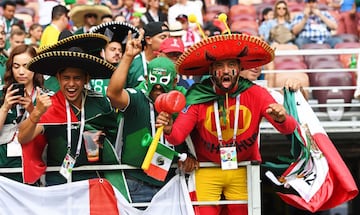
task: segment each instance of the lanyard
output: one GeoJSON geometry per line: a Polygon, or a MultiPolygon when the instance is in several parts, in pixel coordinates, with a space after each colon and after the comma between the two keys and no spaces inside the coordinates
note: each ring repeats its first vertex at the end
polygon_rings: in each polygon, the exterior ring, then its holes
{"type": "MultiPolygon", "coordinates": [[[[222,146],[223,137],[222,136],[220,121],[219,116],[218,103],[216,100],[214,103],[214,112],[215,118],[216,128],[218,139],[219,144],[222,146]]],[[[234,127],[233,140],[233,144],[235,144],[237,131],[238,125],[239,114],[240,102],[240,93],[236,98],[235,115],[234,127]]],[[[224,109],[223,111],[225,111],[224,109]]]]}
{"type": "MultiPolygon", "coordinates": [[[[82,95],[81,110],[81,114],[80,129],[78,142],[75,157],[75,161],[78,156],[79,156],[81,147],[82,140],[82,136],[84,129],[85,113],[84,109],[85,97],[86,96],[82,95]]],[[[68,142],[67,146],[68,150],[68,154],[70,154],[71,148],[71,122],[70,111],[70,107],[69,103],[66,98],[65,100],[66,104],[67,122],[67,142],[68,142]]]]}

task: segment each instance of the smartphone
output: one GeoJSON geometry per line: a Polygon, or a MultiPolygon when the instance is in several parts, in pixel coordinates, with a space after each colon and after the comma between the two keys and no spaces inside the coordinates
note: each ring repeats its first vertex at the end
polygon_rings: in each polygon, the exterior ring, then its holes
{"type": "Polygon", "coordinates": [[[25,94],[24,88],[25,88],[24,84],[16,83],[14,83],[12,89],[12,90],[17,89],[18,89],[20,90],[13,95],[17,96],[16,95],[24,96],[25,94]]]}

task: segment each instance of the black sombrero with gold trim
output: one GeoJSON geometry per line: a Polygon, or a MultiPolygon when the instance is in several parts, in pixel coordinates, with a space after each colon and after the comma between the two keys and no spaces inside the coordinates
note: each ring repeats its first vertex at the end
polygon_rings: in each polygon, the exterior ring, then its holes
{"type": "Polygon", "coordinates": [[[98,53],[108,42],[108,38],[105,36],[101,34],[97,33],[82,33],[84,34],[73,35],[60,40],[56,43],[52,45],[46,46],[38,50],[37,53],[40,54],[51,51],[66,51],[71,48],[74,47],[78,47],[87,53],[91,53],[98,54],[98,53]]]}
{"type": "Polygon", "coordinates": [[[125,44],[126,46],[128,32],[131,31],[132,33],[132,37],[134,38],[138,37],[140,33],[138,29],[134,26],[128,23],[124,22],[114,21],[112,21],[110,22],[103,23],[91,29],[92,34],[93,33],[98,33],[106,36],[109,40],[109,42],[119,42],[123,47],[123,51],[125,48],[125,44]]]}
{"type": "Polygon", "coordinates": [[[126,44],[127,35],[129,30],[132,32],[132,36],[134,37],[138,37],[140,33],[138,29],[134,26],[128,23],[124,22],[114,21],[112,21],[110,22],[103,23],[91,29],[92,34],[93,33],[98,33],[107,36],[110,41],[116,41],[121,43],[126,44]]]}
{"type": "Polygon", "coordinates": [[[55,76],[57,72],[65,68],[69,67],[82,69],[89,74],[91,78],[99,79],[104,78],[110,78],[112,74],[116,68],[102,59],[86,53],[71,51],[53,51],[49,52],[46,52],[36,56],[28,64],[28,69],[34,72],[46,75],[55,76]]]}
{"type": "Polygon", "coordinates": [[[178,72],[183,75],[201,75],[208,74],[210,65],[215,61],[229,59],[239,59],[243,69],[249,69],[264,65],[272,61],[274,57],[274,50],[265,42],[258,37],[242,34],[231,34],[227,35],[219,35],[210,37],[199,42],[188,48],[179,58],[176,63],[178,72]]]}

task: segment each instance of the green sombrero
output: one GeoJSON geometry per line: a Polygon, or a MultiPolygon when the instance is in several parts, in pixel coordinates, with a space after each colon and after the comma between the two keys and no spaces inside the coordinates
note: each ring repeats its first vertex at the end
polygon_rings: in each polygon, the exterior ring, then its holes
{"type": "Polygon", "coordinates": [[[52,51],[50,52],[46,52],[36,56],[28,64],[28,69],[34,72],[39,73],[45,75],[56,76],[57,72],[65,68],[70,67],[83,69],[85,71],[89,74],[91,78],[99,79],[104,78],[110,78],[112,74],[116,68],[102,59],[89,54],[80,52],[72,51],[52,51]]]}
{"type": "Polygon", "coordinates": [[[239,59],[243,69],[249,69],[264,65],[272,61],[274,57],[274,50],[265,42],[258,37],[242,34],[230,34],[226,35],[219,35],[210,37],[199,42],[188,48],[179,58],[176,63],[178,73],[185,75],[203,75],[209,73],[209,67],[214,61],[229,59],[239,59]]]}
{"type": "Polygon", "coordinates": [[[46,46],[38,50],[37,53],[40,54],[51,51],[65,51],[73,47],[77,47],[81,48],[84,52],[88,53],[92,53],[96,55],[97,55],[100,50],[108,43],[108,38],[105,36],[101,34],[97,33],[82,33],[84,34],[73,35],[60,40],[56,43],[52,45],[46,46]]]}

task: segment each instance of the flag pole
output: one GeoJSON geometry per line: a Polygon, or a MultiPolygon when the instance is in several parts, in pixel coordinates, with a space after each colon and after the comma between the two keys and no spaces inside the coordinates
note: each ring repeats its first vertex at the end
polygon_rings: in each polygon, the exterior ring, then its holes
{"type": "Polygon", "coordinates": [[[160,139],[160,137],[163,131],[164,126],[162,126],[158,128],[154,137],[150,145],[143,162],[141,168],[144,170],[148,170],[151,162],[151,160],[154,155],[160,139]]]}

